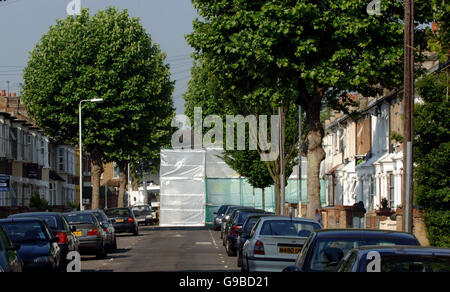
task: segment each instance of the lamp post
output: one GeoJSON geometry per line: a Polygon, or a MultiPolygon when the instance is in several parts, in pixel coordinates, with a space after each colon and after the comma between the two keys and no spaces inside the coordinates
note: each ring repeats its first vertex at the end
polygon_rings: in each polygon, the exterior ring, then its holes
{"type": "Polygon", "coordinates": [[[79,173],[79,179],[80,199],[80,211],[84,210],[83,209],[83,170],[82,163],[83,159],[82,150],[82,110],[82,103],[85,102],[101,102],[104,100],[100,98],[97,99],[83,100],[82,99],[79,103],[79,173]]]}

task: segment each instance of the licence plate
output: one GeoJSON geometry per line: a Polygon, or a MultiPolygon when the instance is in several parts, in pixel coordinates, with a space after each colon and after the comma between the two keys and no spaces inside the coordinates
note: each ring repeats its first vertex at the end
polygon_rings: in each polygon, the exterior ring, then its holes
{"type": "Polygon", "coordinates": [[[301,252],[302,248],[303,247],[279,247],[279,253],[282,254],[297,254],[301,252]]]}
{"type": "Polygon", "coordinates": [[[73,232],[74,235],[77,236],[82,236],[82,231],[77,231],[73,232]]]}
{"type": "Polygon", "coordinates": [[[118,223],[120,223],[124,222],[124,219],[116,219],[117,224],[118,223]]]}

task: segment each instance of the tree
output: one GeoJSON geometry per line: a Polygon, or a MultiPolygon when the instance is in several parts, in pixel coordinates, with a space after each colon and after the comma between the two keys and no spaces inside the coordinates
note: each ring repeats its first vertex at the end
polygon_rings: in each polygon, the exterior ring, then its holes
{"type": "Polygon", "coordinates": [[[47,210],[49,209],[49,205],[48,201],[44,198],[41,198],[39,192],[34,192],[30,199],[30,208],[34,208],[40,210],[47,210]]]}
{"type": "Polygon", "coordinates": [[[245,150],[247,151],[240,151],[226,152],[226,153],[223,159],[229,166],[242,176],[245,177],[250,185],[255,188],[260,188],[262,191],[262,209],[265,209],[265,188],[272,186],[274,183],[273,179],[268,170],[266,165],[260,160],[260,156],[258,151],[245,150]]]}
{"type": "Polygon", "coordinates": [[[343,0],[298,0],[276,1],[263,0],[257,1],[225,1],[194,0],[193,3],[201,18],[194,21],[194,32],[188,36],[188,42],[197,52],[197,57],[205,59],[226,104],[234,108],[235,112],[258,113],[257,109],[270,106],[283,108],[285,113],[288,106],[295,103],[301,105],[306,112],[307,130],[307,139],[305,146],[307,150],[308,170],[307,192],[308,196],[307,216],[315,219],[315,211],[321,207],[319,169],[325,155],[322,145],[324,130],[319,117],[324,104],[335,105],[341,98],[346,99],[348,92],[357,92],[365,96],[375,96],[382,93],[382,87],[389,89],[397,87],[402,81],[403,31],[403,5],[398,1],[391,1],[382,5],[382,15],[367,15],[367,1],[343,0]]]}
{"type": "Polygon", "coordinates": [[[23,96],[28,111],[49,136],[53,137],[57,142],[73,145],[78,144],[78,105],[81,100],[96,98],[103,98],[103,103],[85,103],[83,107],[83,145],[92,158],[92,209],[98,209],[100,177],[103,163],[116,160],[123,171],[127,160],[134,159],[144,152],[153,153],[158,146],[164,129],[174,110],[171,95],[174,84],[170,81],[169,68],[164,63],[165,56],[160,50],[158,45],[153,43],[138,19],[129,16],[127,10],[119,11],[114,8],[108,8],[91,17],[87,8],[78,16],[69,16],[65,19],[57,21],[41,39],[31,53],[28,65],[25,70],[23,96]]]}
{"type": "Polygon", "coordinates": [[[431,245],[436,246],[450,247],[450,175],[448,169],[448,165],[450,165],[450,104],[446,98],[446,72],[442,72],[437,74],[432,74],[427,76],[417,84],[417,89],[424,103],[415,105],[415,159],[417,166],[415,169],[415,179],[416,183],[415,198],[416,203],[425,209],[425,223],[427,227],[428,236],[431,245]]]}
{"type": "MultiPolygon", "coordinates": [[[[260,115],[264,115],[269,116],[273,114],[277,114],[276,108],[269,104],[262,103],[256,106],[247,106],[238,110],[233,106],[226,103],[221,94],[220,88],[217,83],[213,74],[205,60],[200,59],[200,62],[195,63],[191,71],[192,78],[188,84],[188,91],[184,94],[185,104],[185,113],[192,121],[194,117],[194,107],[201,107],[203,116],[210,115],[217,115],[224,121],[227,115],[235,116],[240,114],[249,115],[254,115],[258,121],[260,115]]],[[[272,161],[261,161],[260,153],[262,152],[258,144],[258,150],[249,150],[249,141],[250,135],[248,127],[246,127],[245,135],[246,147],[247,151],[237,150],[225,150],[223,160],[232,168],[242,176],[246,178],[253,187],[258,188],[265,188],[275,184],[276,196],[276,208],[278,215],[281,210],[280,198],[281,188],[281,183],[279,175],[279,159],[272,161]]],[[[293,104],[284,108],[287,119],[285,124],[286,132],[286,149],[289,149],[285,156],[287,171],[285,178],[285,185],[287,184],[287,180],[292,172],[293,166],[297,163],[298,153],[297,143],[298,135],[298,115],[296,106],[293,104]]],[[[203,134],[210,129],[206,127],[201,130],[203,134]]],[[[224,142],[226,139],[226,130],[224,124],[224,142]]],[[[269,131],[268,136],[270,136],[271,126],[268,126],[269,131]]],[[[236,148],[236,136],[234,145],[236,148]]]]}

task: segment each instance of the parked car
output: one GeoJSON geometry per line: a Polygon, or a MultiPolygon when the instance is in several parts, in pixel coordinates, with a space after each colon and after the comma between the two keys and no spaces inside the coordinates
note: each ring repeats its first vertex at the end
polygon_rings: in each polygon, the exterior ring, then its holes
{"type": "Polygon", "coordinates": [[[138,224],[143,224],[147,225],[149,224],[153,224],[153,220],[152,211],[149,205],[137,205],[132,207],[132,210],[135,216],[136,220],[138,224]]]}
{"type": "Polygon", "coordinates": [[[134,237],[139,235],[139,231],[137,222],[133,212],[131,208],[112,208],[107,210],[106,208],[105,213],[110,221],[113,225],[115,229],[116,233],[133,233],[134,237]]]}
{"type": "Polygon", "coordinates": [[[251,214],[247,217],[242,225],[242,226],[241,230],[237,230],[238,235],[237,244],[237,266],[241,268],[242,258],[242,249],[250,234],[252,229],[260,218],[266,216],[273,216],[273,213],[254,213],[256,214],[251,214]]]}
{"type": "Polygon", "coordinates": [[[13,244],[8,237],[0,226],[0,272],[23,272],[23,263],[17,252],[20,246],[13,244]]]}
{"type": "MultiPolygon", "coordinates": [[[[229,233],[230,227],[233,221],[237,215],[241,212],[246,212],[254,210],[256,210],[257,209],[246,207],[242,207],[244,208],[237,208],[232,211],[229,216],[229,218],[225,224],[224,230],[223,241],[223,246],[226,246],[227,238],[227,237],[229,233]]],[[[262,210],[260,210],[260,212],[265,212],[262,210]]]]}
{"type": "Polygon", "coordinates": [[[450,248],[423,247],[413,246],[381,246],[365,246],[356,248],[349,251],[340,262],[337,268],[337,272],[367,272],[375,270],[381,272],[450,272],[450,248]],[[372,252],[378,253],[379,267],[373,264],[367,265],[373,261],[372,252]]]}
{"type": "Polygon", "coordinates": [[[347,252],[354,248],[369,245],[397,245],[420,246],[419,242],[412,234],[393,231],[360,229],[339,229],[333,230],[322,230],[313,232],[301,252],[296,258],[295,265],[289,266],[284,269],[285,272],[331,272],[336,271],[338,264],[347,252]]]}
{"type": "Polygon", "coordinates": [[[229,206],[225,212],[223,218],[221,225],[221,239],[223,239],[226,225],[228,222],[230,218],[230,214],[236,209],[240,208],[243,209],[247,209],[252,207],[238,206],[229,206]]]}
{"type": "Polygon", "coordinates": [[[106,248],[108,252],[112,252],[116,250],[117,248],[117,243],[115,230],[113,226],[114,225],[109,222],[108,218],[103,210],[98,209],[96,210],[86,210],[85,212],[91,213],[95,216],[102,226],[103,230],[106,234],[106,248]]]}
{"type": "Polygon", "coordinates": [[[0,226],[14,245],[18,248],[18,256],[22,259],[25,271],[33,271],[37,270],[42,271],[59,271],[63,269],[62,261],[61,250],[58,244],[59,238],[52,236],[50,229],[44,220],[35,217],[33,218],[9,218],[0,220],[0,226]]]}
{"type": "Polygon", "coordinates": [[[241,271],[272,272],[280,272],[290,263],[294,263],[297,255],[300,251],[311,233],[322,228],[321,224],[315,220],[303,218],[297,218],[282,216],[268,216],[266,217],[261,217],[252,230],[248,238],[243,247],[242,254],[242,262],[241,271]]]}
{"type": "Polygon", "coordinates": [[[153,224],[155,224],[159,223],[159,207],[157,206],[152,206],[151,209],[153,221],[153,224]]]}
{"type": "Polygon", "coordinates": [[[73,226],[77,229],[73,232],[75,236],[76,235],[79,241],[79,250],[81,254],[95,254],[97,258],[105,258],[107,254],[106,242],[107,236],[103,229],[104,225],[99,222],[96,217],[92,213],[84,211],[76,211],[72,212],[64,213],[64,216],[71,226],[73,226]]]}
{"type": "Polygon", "coordinates": [[[234,213],[230,218],[230,221],[226,229],[225,242],[225,248],[228,256],[237,256],[238,240],[239,233],[246,218],[251,214],[261,213],[262,214],[266,212],[264,210],[254,209],[237,209],[234,213]]]}
{"type": "Polygon", "coordinates": [[[213,221],[214,222],[213,229],[215,230],[219,230],[221,229],[221,225],[226,209],[231,206],[233,205],[223,205],[219,207],[219,208],[216,212],[212,213],[215,215],[213,221]]]}
{"type": "Polygon", "coordinates": [[[59,238],[58,244],[61,250],[61,254],[63,263],[67,264],[67,254],[72,251],[78,251],[79,246],[79,242],[75,235],[72,233],[77,228],[71,227],[67,221],[61,213],[53,212],[31,212],[29,213],[25,213],[15,214],[8,217],[11,218],[15,218],[34,217],[39,218],[45,221],[49,227],[51,232],[53,236],[59,238]]]}

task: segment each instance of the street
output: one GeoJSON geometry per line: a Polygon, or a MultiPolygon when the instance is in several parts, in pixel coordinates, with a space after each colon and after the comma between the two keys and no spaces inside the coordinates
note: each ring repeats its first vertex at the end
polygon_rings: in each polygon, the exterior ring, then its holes
{"type": "Polygon", "coordinates": [[[201,229],[193,228],[187,229],[161,228],[149,226],[142,226],[139,231],[141,233],[136,237],[129,234],[121,234],[117,235],[117,240],[118,248],[116,252],[108,254],[107,258],[102,260],[95,259],[95,256],[83,255],[81,265],[82,272],[191,272],[199,272],[203,271],[214,272],[235,272],[239,271],[236,265],[236,257],[228,257],[223,249],[220,237],[220,233],[207,228],[201,229]]]}

